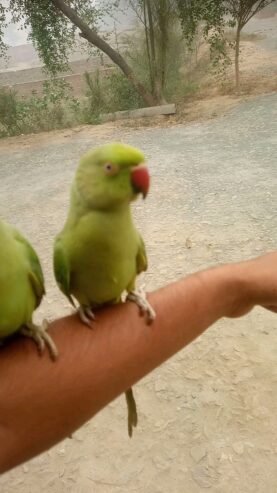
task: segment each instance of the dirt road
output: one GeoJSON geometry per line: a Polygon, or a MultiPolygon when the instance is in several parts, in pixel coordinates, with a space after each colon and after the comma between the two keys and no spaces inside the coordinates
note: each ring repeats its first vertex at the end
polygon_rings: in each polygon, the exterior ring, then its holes
{"type": "MultiPolygon", "coordinates": [[[[69,188],[79,156],[89,148],[109,140],[122,140],[142,148],[147,155],[153,179],[151,194],[145,203],[138,202],[134,208],[137,223],[146,241],[150,264],[149,271],[143,280],[149,290],[195,270],[220,262],[233,261],[256,255],[277,248],[277,170],[276,165],[277,95],[272,94],[242,104],[224,117],[210,122],[164,128],[129,130],[109,125],[31,137],[24,137],[0,142],[1,157],[0,168],[0,214],[24,232],[34,244],[41,258],[46,275],[48,296],[38,313],[38,318],[62,315],[70,309],[55,286],[51,269],[52,239],[63,225],[68,204],[69,188]]],[[[256,308],[250,315],[237,321],[225,320],[219,322],[196,341],[138,384],[136,388],[140,423],[132,441],[127,438],[125,401],[123,397],[118,399],[74,435],[73,440],[67,440],[34,460],[0,478],[0,493],[34,493],[40,492],[105,493],[133,492],[154,493],[196,493],[206,490],[219,493],[276,492],[277,432],[277,316],[256,308]]]]}

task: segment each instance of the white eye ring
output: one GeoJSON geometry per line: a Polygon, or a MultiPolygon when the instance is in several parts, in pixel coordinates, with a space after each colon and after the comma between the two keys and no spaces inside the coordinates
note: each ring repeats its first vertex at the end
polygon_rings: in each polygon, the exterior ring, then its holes
{"type": "Polygon", "coordinates": [[[104,170],[106,175],[112,176],[116,174],[117,174],[119,169],[117,164],[111,163],[105,163],[104,166],[104,170]]]}

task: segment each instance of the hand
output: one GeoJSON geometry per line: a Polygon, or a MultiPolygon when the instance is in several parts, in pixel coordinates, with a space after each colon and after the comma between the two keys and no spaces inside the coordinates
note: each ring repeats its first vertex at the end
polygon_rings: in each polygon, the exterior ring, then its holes
{"type": "Polygon", "coordinates": [[[259,305],[269,310],[277,313],[277,251],[258,258],[236,264],[225,266],[230,269],[230,274],[236,277],[237,285],[237,294],[233,305],[227,316],[232,317],[239,317],[249,312],[254,306],[259,305]]]}

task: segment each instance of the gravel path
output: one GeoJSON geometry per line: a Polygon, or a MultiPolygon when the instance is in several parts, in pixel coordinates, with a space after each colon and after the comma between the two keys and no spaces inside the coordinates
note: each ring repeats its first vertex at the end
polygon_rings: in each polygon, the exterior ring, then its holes
{"type": "MultiPolygon", "coordinates": [[[[109,140],[121,140],[142,148],[147,155],[153,181],[151,193],[146,202],[138,202],[134,208],[136,219],[145,239],[151,267],[143,280],[149,290],[196,270],[219,262],[234,261],[256,255],[277,248],[277,152],[276,145],[277,123],[277,94],[271,94],[242,104],[226,116],[210,122],[185,126],[133,130],[118,128],[112,125],[51,134],[46,137],[23,138],[0,142],[1,157],[0,170],[0,214],[22,230],[35,246],[41,258],[46,275],[48,296],[38,313],[38,318],[61,315],[69,311],[68,305],[55,286],[51,269],[52,239],[63,225],[68,204],[69,188],[79,156],[88,149],[109,140]]],[[[93,493],[143,492],[148,493],[197,493],[208,488],[210,492],[272,493],[276,491],[277,433],[277,330],[277,317],[260,309],[239,320],[222,320],[196,341],[136,386],[140,423],[131,442],[127,437],[125,400],[119,398],[75,434],[72,440],[66,440],[53,449],[1,478],[0,487],[2,493],[35,493],[39,491],[93,493]]]]}

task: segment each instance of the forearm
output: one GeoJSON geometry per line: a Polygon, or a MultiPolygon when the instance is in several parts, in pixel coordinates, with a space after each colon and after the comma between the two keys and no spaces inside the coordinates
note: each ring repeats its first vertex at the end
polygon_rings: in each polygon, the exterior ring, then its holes
{"type": "Polygon", "coordinates": [[[136,307],[132,303],[110,307],[98,312],[94,330],[90,330],[79,322],[77,316],[67,317],[51,324],[50,331],[59,349],[60,355],[57,362],[52,363],[46,354],[43,358],[38,358],[32,343],[21,339],[1,349],[0,368],[1,379],[0,394],[1,415],[0,420],[0,471],[6,470],[24,461],[45,450],[70,434],[116,397],[191,341],[222,316],[229,315],[236,300],[236,291],[242,287],[238,268],[238,275],[233,272],[229,265],[191,276],[150,294],[149,299],[157,314],[157,318],[151,326],[147,326],[144,320],[138,316],[136,307]]]}

